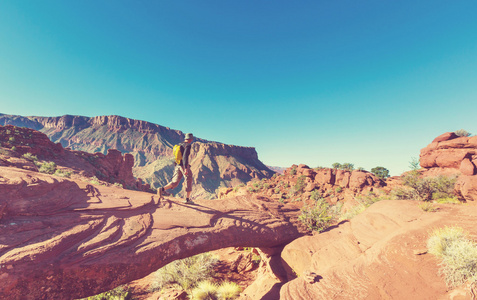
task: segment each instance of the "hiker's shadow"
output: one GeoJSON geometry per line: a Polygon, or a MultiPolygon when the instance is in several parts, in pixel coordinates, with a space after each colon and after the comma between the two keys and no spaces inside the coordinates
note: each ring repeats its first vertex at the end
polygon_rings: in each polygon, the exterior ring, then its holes
{"type": "Polygon", "coordinates": [[[97,203],[102,203],[102,201],[100,197],[101,196],[101,192],[97,188],[90,184],[87,184],[85,188],[86,195],[89,197],[95,198],[97,199],[97,203]]]}

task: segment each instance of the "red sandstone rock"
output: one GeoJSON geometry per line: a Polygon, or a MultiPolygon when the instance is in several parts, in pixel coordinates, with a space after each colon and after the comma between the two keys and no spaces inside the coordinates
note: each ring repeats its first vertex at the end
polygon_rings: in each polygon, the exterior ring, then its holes
{"type": "Polygon", "coordinates": [[[476,175],[472,176],[461,175],[457,180],[455,187],[455,191],[458,196],[467,201],[477,201],[477,177],[476,175]]]}
{"type": "Polygon", "coordinates": [[[447,133],[438,137],[429,145],[421,150],[420,159],[421,167],[426,168],[425,172],[427,176],[447,175],[452,174],[462,173],[455,187],[456,192],[459,196],[468,201],[473,201],[477,200],[477,195],[472,191],[474,190],[473,183],[474,179],[466,177],[468,176],[473,177],[477,172],[474,162],[477,161],[477,137],[458,137],[452,133],[447,133]]]}
{"type": "Polygon", "coordinates": [[[472,161],[470,159],[466,158],[463,160],[462,161],[459,170],[464,175],[471,176],[476,174],[476,168],[472,161]]]}
{"type": "Polygon", "coordinates": [[[282,257],[288,269],[291,281],[285,284],[280,291],[280,300],[309,299],[364,299],[369,300],[392,299],[450,299],[444,279],[439,272],[438,260],[431,254],[415,255],[425,249],[429,232],[439,227],[450,226],[459,226],[472,235],[477,235],[477,229],[473,220],[477,215],[477,206],[438,205],[439,210],[432,214],[423,212],[414,201],[381,201],[374,204],[363,213],[327,232],[300,238],[287,245],[282,252],[282,257]],[[314,281],[307,281],[305,274],[316,274],[314,281]]]}
{"type": "Polygon", "coordinates": [[[143,277],[174,260],[217,249],[237,246],[260,247],[273,247],[287,243],[304,233],[297,219],[299,208],[289,206],[283,211],[280,204],[261,197],[245,196],[212,201],[198,200],[193,206],[174,201],[170,198],[163,199],[158,206],[158,198],[153,194],[91,184],[14,168],[0,167],[0,211],[2,215],[0,227],[0,299],[41,299],[45,297],[53,299],[72,299],[94,295],[143,277]]]}
{"type": "Polygon", "coordinates": [[[453,132],[447,132],[437,137],[432,141],[435,142],[440,142],[449,140],[454,139],[459,137],[453,132]]]}

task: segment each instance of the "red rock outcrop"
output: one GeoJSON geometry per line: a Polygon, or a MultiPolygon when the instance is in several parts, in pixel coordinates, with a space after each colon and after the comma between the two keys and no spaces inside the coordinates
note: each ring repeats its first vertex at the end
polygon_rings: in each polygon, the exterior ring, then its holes
{"type": "Polygon", "coordinates": [[[261,181],[251,181],[244,187],[238,189],[224,188],[219,191],[218,196],[219,198],[237,194],[255,193],[286,202],[293,202],[297,200],[308,200],[311,196],[313,192],[317,192],[331,203],[335,203],[338,201],[353,198],[359,195],[365,195],[380,188],[384,187],[386,183],[371,173],[359,170],[349,171],[326,168],[316,169],[312,169],[302,163],[301,165],[293,165],[285,170],[283,175],[276,175],[269,179],[264,179],[261,181]]]}
{"type": "MultiPolygon", "coordinates": [[[[429,232],[438,227],[451,226],[459,226],[472,235],[477,235],[475,220],[477,216],[477,206],[438,205],[438,212],[428,213],[422,211],[414,201],[402,201],[381,201],[374,204],[363,213],[329,231],[320,234],[300,238],[287,245],[282,252],[282,257],[289,271],[289,278],[293,280],[285,284],[280,291],[280,300],[311,299],[456,299],[450,297],[444,279],[439,273],[436,257],[427,253],[426,243],[429,236],[429,232]]],[[[469,295],[460,299],[472,299],[469,295]]]]}
{"type": "Polygon", "coordinates": [[[150,188],[148,184],[144,184],[133,176],[134,157],[129,154],[124,154],[114,149],[108,149],[107,155],[100,153],[92,154],[80,151],[75,151],[68,149],[64,149],[60,143],[52,143],[46,135],[33,129],[18,127],[10,125],[4,126],[0,126],[0,145],[4,150],[8,149],[10,155],[0,155],[0,165],[17,167],[29,170],[38,171],[38,167],[32,162],[22,156],[26,154],[33,155],[43,162],[54,162],[59,166],[61,166],[63,171],[67,171],[82,177],[86,180],[90,178],[95,177],[105,182],[122,184],[125,187],[149,192],[150,188]]]}
{"type": "Polygon", "coordinates": [[[420,163],[421,167],[426,169],[426,174],[432,175],[449,174],[459,174],[455,188],[456,194],[462,199],[469,201],[473,201],[477,200],[477,170],[476,166],[477,160],[477,136],[469,137],[458,137],[455,133],[449,132],[441,135],[433,140],[433,142],[421,150],[420,157],[420,163]]]}
{"type": "Polygon", "coordinates": [[[167,198],[158,203],[157,196],[147,193],[91,184],[84,182],[8,167],[0,167],[0,265],[0,299],[70,299],[94,295],[143,277],[174,260],[221,248],[242,246],[253,247],[273,247],[286,244],[303,234],[297,221],[298,208],[289,205],[284,209],[274,201],[252,196],[231,198],[224,200],[198,200],[195,205],[185,205],[167,198]]]}

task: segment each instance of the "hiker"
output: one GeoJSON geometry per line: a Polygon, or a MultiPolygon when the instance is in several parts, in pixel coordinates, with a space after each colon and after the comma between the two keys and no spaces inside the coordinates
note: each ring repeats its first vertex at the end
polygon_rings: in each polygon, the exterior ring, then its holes
{"type": "Polygon", "coordinates": [[[195,203],[190,200],[190,195],[192,190],[192,186],[193,180],[189,162],[189,157],[191,150],[191,145],[194,138],[192,133],[187,133],[185,136],[184,142],[178,145],[174,146],[175,167],[173,176],[172,181],[165,186],[158,189],[157,193],[160,199],[163,196],[167,196],[171,195],[165,190],[173,189],[177,187],[182,177],[185,177],[185,186],[187,195],[184,203],[192,204],[195,203]]]}

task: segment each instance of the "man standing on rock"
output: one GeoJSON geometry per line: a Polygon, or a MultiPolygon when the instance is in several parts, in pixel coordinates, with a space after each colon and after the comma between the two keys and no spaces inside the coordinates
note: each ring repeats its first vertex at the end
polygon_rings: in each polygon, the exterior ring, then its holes
{"type": "Polygon", "coordinates": [[[191,150],[191,145],[194,138],[192,133],[186,133],[184,143],[179,144],[180,148],[180,153],[182,154],[182,158],[178,164],[176,160],[176,162],[173,177],[171,182],[165,186],[158,189],[157,193],[160,199],[163,196],[167,196],[171,195],[165,190],[176,188],[183,176],[185,179],[185,186],[187,195],[186,200],[183,202],[189,204],[195,204],[190,199],[190,195],[192,190],[192,186],[193,180],[189,162],[189,157],[191,150]]]}

